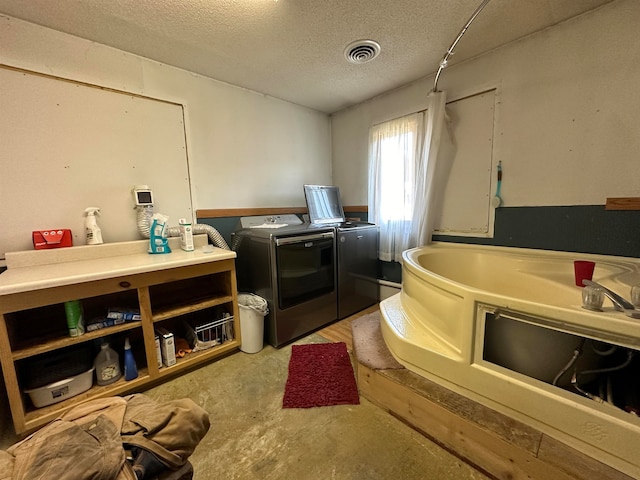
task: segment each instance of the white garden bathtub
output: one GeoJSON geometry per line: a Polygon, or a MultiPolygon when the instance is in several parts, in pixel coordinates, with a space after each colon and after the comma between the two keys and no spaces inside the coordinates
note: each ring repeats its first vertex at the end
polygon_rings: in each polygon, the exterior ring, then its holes
{"type": "MultiPolygon", "coordinates": [[[[486,247],[447,243],[437,243],[408,251],[403,256],[402,292],[381,302],[383,336],[392,354],[408,369],[527,423],[589,455],[640,479],[640,419],[618,407],[592,400],[576,392],[570,385],[570,371],[554,387],[551,380],[569,360],[578,340],[607,346],[616,345],[623,354],[640,349],[640,321],[615,310],[607,298],[602,313],[581,308],[581,288],[574,285],[573,261],[583,259],[596,261],[593,280],[628,299],[631,284],[640,284],[640,259],[631,258],[497,247],[486,247]]],[[[580,362],[589,362],[588,355],[583,355],[580,362]]],[[[640,393],[640,374],[635,387],[640,393]]]]}

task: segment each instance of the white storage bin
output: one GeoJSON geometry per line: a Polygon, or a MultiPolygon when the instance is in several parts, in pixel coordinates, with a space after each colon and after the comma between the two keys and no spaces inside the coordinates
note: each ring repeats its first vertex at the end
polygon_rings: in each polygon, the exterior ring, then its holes
{"type": "Polygon", "coordinates": [[[39,408],[60,402],[84,392],[91,388],[93,384],[93,373],[94,369],[93,366],[90,370],[72,377],[55,382],[36,389],[25,390],[25,393],[28,393],[35,407],[39,408]]]}

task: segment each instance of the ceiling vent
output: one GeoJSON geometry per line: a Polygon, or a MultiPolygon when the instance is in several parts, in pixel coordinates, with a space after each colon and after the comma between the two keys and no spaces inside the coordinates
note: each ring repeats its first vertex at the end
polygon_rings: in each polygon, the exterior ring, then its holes
{"type": "Polygon", "coordinates": [[[357,64],[367,63],[375,58],[379,55],[381,47],[378,43],[372,40],[360,40],[355,42],[354,42],[347,46],[344,53],[347,60],[352,63],[357,64]]]}

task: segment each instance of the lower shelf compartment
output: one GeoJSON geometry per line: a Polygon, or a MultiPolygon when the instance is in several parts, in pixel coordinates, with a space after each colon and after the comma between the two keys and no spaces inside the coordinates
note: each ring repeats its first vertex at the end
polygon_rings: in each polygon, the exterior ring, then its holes
{"type": "Polygon", "coordinates": [[[209,349],[186,354],[183,358],[176,358],[176,364],[171,366],[164,366],[160,368],[156,378],[163,378],[168,377],[202,364],[203,363],[222,356],[240,348],[240,342],[234,339],[226,342],[221,345],[216,346],[209,349]]]}
{"type": "Polygon", "coordinates": [[[23,432],[16,432],[22,435],[30,432],[52,421],[57,418],[70,408],[82,403],[93,399],[144,391],[160,381],[165,381],[169,378],[238,350],[241,343],[235,339],[209,349],[187,354],[182,358],[177,358],[177,363],[171,367],[164,366],[160,369],[156,369],[140,368],[138,378],[126,382],[123,377],[112,384],[104,386],[95,385],[85,392],[61,402],[36,409],[32,408],[25,412],[25,427],[23,432]]]}
{"type": "Polygon", "coordinates": [[[58,417],[66,410],[74,406],[95,398],[102,398],[110,396],[119,395],[126,392],[132,392],[152,380],[147,369],[139,369],[139,376],[135,379],[128,381],[124,380],[124,377],[109,385],[104,386],[94,385],[87,391],[58,403],[35,409],[31,409],[25,412],[25,425],[28,431],[41,426],[53,420],[58,417]]]}

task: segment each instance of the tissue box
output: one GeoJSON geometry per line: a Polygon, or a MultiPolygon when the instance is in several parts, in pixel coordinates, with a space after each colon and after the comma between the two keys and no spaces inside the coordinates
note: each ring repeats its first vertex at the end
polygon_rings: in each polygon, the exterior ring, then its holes
{"type": "Polygon", "coordinates": [[[71,230],[69,229],[51,229],[47,230],[32,231],[33,244],[35,249],[48,249],[66,247],[71,247],[73,244],[71,230]]]}
{"type": "Polygon", "coordinates": [[[162,368],[163,365],[160,341],[158,334],[156,334],[155,337],[155,345],[158,368],[162,368]]]}
{"type": "Polygon", "coordinates": [[[122,320],[128,322],[141,320],[141,315],[139,309],[126,308],[109,308],[106,318],[113,320],[118,321],[122,320]]]}
{"type": "Polygon", "coordinates": [[[163,328],[157,328],[156,333],[160,339],[161,354],[164,365],[168,367],[176,364],[177,360],[175,354],[175,344],[174,335],[163,328]]]}

